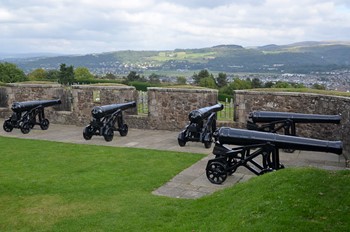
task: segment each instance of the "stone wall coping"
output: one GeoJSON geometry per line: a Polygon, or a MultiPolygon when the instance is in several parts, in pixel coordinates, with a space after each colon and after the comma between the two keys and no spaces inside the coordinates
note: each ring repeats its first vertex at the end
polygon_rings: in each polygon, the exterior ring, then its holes
{"type": "Polygon", "coordinates": [[[200,93],[211,93],[218,92],[218,90],[214,89],[206,89],[208,88],[202,89],[198,88],[198,89],[179,88],[163,87],[148,87],[147,90],[149,91],[166,92],[183,92],[200,93]]]}
{"type": "Polygon", "coordinates": [[[314,96],[325,97],[338,98],[343,99],[350,100],[350,97],[341,96],[333,95],[329,95],[313,93],[301,92],[273,92],[257,91],[239,90],[234,90],[234,93],[240,94],[255,95],[264,95],[287,96],[314,96]]]}
{"type": "Polygon", "coordinates": [[[39,88],[37,87],[42,88],[57,88],[61,87],[61,84],[47,84],[31,83],[7,83],[6,86],[15,87],[32,87],[30,88],[34,87],[39,88]]]}
{"type": "Polygon", "coordinates": [[[133,86],[121,85],[105,85],[107,86],[101,85],[72,85],[72,88],[75,89],[109,89],[126,90],[134,90],[137,89],[133,86]]]}

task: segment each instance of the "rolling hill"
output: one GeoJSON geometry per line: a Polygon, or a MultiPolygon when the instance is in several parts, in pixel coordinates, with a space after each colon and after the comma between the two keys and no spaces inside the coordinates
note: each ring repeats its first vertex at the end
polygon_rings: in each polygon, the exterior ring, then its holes
{"type": "Polygon", "coordinates": [[[27,73],[37,68],[52,69],[58,69],[60,64],[64,63],[76,67],[84,66],[90,69],[90,71],[96,74],[104,74],[108,73],[119,74],[126,74],[132,71],[142,72],[146,70],[150,72],[167,72],[194,71],[204,69],[208,69],[212,71],[232,73],[233,72],[257,72],[261,73],[268,72],[285,73],[309,73],[313,71],[329,71],[339,69],[350,69],[350,41],[342,42],[335,41],[318,42],[308,41],[285,45],[274,45],[274,44],[258,47],[244,47],[237,45],[220,45],[207,48],[191,49],[179,49],[164,51],[134,51],[130,50],[93,54],[80,55],[46,56],[21,57],[2,59],[1,61],[15,63],[27,73]]]}

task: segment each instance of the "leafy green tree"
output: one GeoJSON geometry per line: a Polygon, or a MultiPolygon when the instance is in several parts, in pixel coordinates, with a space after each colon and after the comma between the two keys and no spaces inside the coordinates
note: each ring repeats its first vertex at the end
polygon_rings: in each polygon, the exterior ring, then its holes
{"type": "Polygon", "coordinates": [[[325,90],[326,88],[326,86],[322,84],[314,83],[316,84],[313,84],[312,88],[315,89],[321,90],[325,90]]]}
{"type": "Polygon", "coordinates": [[[277,83],[273,85],[273,88],[291,88],[291,84],[290,84],[287,82],[282,81],[278,81],[277,83]]]}
{"type": "Polygon", "coordinates": [[[217,79],[216,78],[217,84],[217,86],[220,88],[226,86],[228,84],[227,77],[226,73],[219,73],[217,79]]]}
{"type": "Polygon", "coordinates": [[[218,87],[217,86],[214,78],[212,77],[214,76],[207,76],[209,77],[202,78],[200,79],[199,86],[204,87],[210,88],[214,89],[218,87]]]}
{"type": "Polygon", "coordinates": [[[60,71],[56,70],[48,70],[46,74],[46,78],[52,80],[57,80],[59,79],[60,71]]]}
{"type": "Polygon", "coordinates": [[[210,77],[210,74],[208,70],[204,69],[205,70],[201,70],[197,75],[196,73],[192,76],[194,80],[194,83],[198,85],[199,84],[201,79],[208,77],[210,77]]]}
{"type": "Polygon", "coordinates": [[[268,81],[270,82],[266,82],[264,85],[264,88],[271,88],[275,85],[274,84],[272,81],[268,81]]]}
{"type": "Polygon", "coordinates": [[[74,71],[74,76],[77,81],[86,80],[92,80],[94,79],[94,75],[90,73],[89,69],[85,67],[77,67],[74,71]]]}
{"type": "Polygon", "coordinates": [[[144,78],[142,77],[134,71],[131,71],[127,76],[127,82],[140,81],[144,81],[144,78]]]}
{"type": "Polygon", "coordinates": [[[117,76],[111,73],[107,73],[104,78],[109,79],[116,79],[117,77],[117,76]]]}
{"type": "Polygon", "coordinates": [[[290,85],[294,88],[305,88],[305,85],[301,83],[293,83],[290,85]]]}
{"type": "Polygon", "coordinates": [[[234,81],[229,84],[229,85],[232,89],[233,90],[251,89],[252,88],[252,84],[250,80],[243,80],[239,78],[234,78],[234,81]]]}
{"type": "Polygon", "coordinates": [[[262,88],[263,86],[263,85],[262,81],[258,78],[254,77],[256,78],[253,78],[251,82],[252,88],[262,88]]]}
{"type": "Polygon", "coordinates": [[[75,79],[74,74],[74,70],[73,66],[68,66],[67,68],[66,64],[61,64],[60,66],[59,77],[58,82],[64,85],[69,85],[73,83],[75,79]]]}
{"type": "Polygon", "coordinates": [[[47,78],[47,73],[44,69],[40,68],[39,68],[37,69],[36,69],[31,72],[27,75],[30,81],[31,80],[42,80],[47,78]]]}
{"type": "Polygon", "coordinates": [[[185,85],[187,81],[186,77],[182,76],[178,76],[177,79],[177,84],[181,85],[185,85]]]}
{"type": "Polygon", "coordinates": [[[160,84],[160,76],[154,73],[152,73],[149,77],[149,82],[153,84],[160,84]]]}
{"type": "Polygon", "coordinates": [[[20,69],[14,64],[6,62],[4,63],[0,63],[0,81],[6,83],[10,83],[24,81],[28,80],[24,72],[20,69]]]}

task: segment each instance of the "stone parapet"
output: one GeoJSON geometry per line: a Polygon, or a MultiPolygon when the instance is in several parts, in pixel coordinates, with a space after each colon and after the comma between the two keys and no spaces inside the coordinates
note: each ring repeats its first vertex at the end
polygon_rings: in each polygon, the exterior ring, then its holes
{"type": "Polygon", "coordinates": [[[196,89],[174,88],[165,88],[149,87],[148,91],[149,123],[150,129],[177,130],[183,129],[188,122],[188,114],[193,110],[204,107],[216,104],[218,100],[218,91],[211,89],[204,89],[200,88],[196,89]]]}
{"type": "Polygon", "coordinates": [[[342,118],[340,125],[334,124],[321,124],[315,123],[301,124],[297,124],[297,135],[311,138],[327,140],[340,140],[343,142],[344,156],[348,161],[350,158],[350,142],[349,138],[350,130],[350,97],[345,97],[307,93],[272,92],[246,91],[240,90],[234,92],[234,108],[234,118],[239,127],[245,127],[249,112],[256,110],[265,111],[273,111],[313,114],[336,115],[340,114],[342,118]]]}

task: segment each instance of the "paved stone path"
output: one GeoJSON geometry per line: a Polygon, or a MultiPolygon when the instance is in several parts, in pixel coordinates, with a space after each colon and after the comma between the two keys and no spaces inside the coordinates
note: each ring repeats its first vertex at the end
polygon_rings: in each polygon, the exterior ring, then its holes
{"type": "MultiPolygon", "coordinates": [[[[158,195],[179,198],[195,199],[212,193],[219,190],[247,180],[256,176],[245,168],[241,167],[221,185],[212,184],[206,179],[205,168],[208,160],[215,157],[211,154],[212,148],[206,149],[202,143],[188,142],[185,147],[180,147],[177,142],[177,137],[179,132],[160,130],[151,130],[129,129],[129,134],[125,137],[120,137],[117,132],[111,142],[105,142],[104,137],[93,136],[91,140],[87,141],[83,139],[82,135],[83,127],[71,125],[65,125],[51,124],[48,130],[44,131],[37,126],[32,129],[29,134],[23,135],[18,128],[9,133],[0,128],[0,136],[23,138],[64,142],[70,143],[87,144],[103,145],[107,146],[124,147],[145,148],[154,149],[206,154],[206,157],[181,172],[163,186],[153,191],[153,194],[158,195]]],[[[311,166],[331,170],[345,169],[345,161],[344,157],[329,153],[297,151],[293,153],[288,153],[280,152],[280,160],[286,167],[299,166],[311,166]]],[[[3,125],[3,119],[0,119],[0,124],[3,125]]]]}

